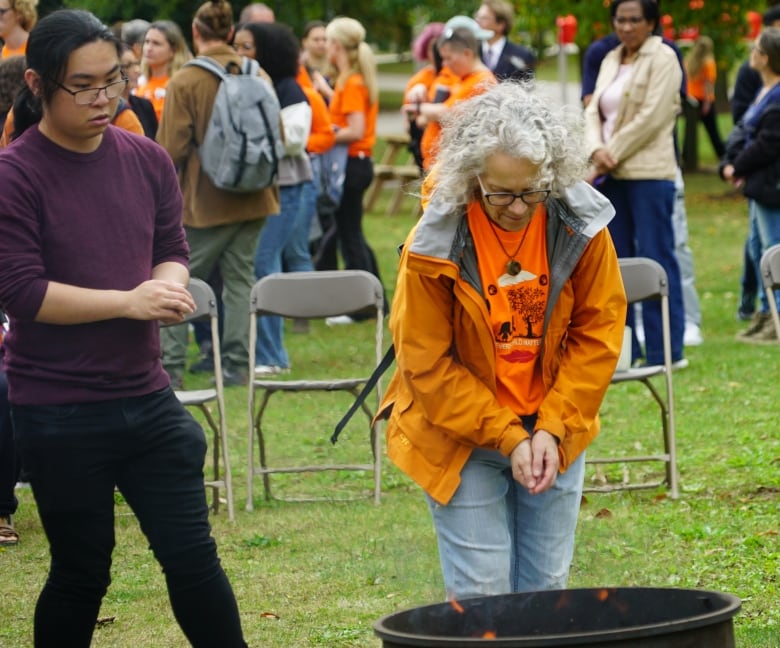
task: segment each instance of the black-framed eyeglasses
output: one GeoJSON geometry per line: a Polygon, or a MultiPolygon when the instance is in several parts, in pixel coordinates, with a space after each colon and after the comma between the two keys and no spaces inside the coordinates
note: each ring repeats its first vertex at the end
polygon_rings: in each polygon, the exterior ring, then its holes
{"type": "Polygon", "coordinates": [[[642,16],[637,16],[621,17],[623,16],[613,18],[613,22],[617,25],[622,27],[628,25],[636,26],[646,21],[646,19],[642,16]]]}
{"type": "Polygon", "coordinates": [[[91,105],[97,101],[101,91],[105,93],[107,99],[111,100],[120,96],[125,89],[128,81],[124,76],[121,80],[115,81],[104,86],[90,88],[74,91],[55,81],[56,85],[73,96],[74,102],[78,105],[91,105]]]}
{"type": "Polygon", "coordinates": [[[512,205],[515,200],[519,199],[527,205],[534,205],[544,202],[550,194],[552,190],[532,190],[518,193],[506,192],[487,192],[480,177],[476,176],[478,181],[484,198],[491,206],[504,207],[512,205]]]}

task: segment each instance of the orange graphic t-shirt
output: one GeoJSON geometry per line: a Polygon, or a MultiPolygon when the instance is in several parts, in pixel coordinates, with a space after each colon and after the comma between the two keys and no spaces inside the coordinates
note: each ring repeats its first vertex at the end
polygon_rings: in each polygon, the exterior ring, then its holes
{"type": "Polygon", "coordinates": [[[134,94],[149,100],[153,105],[159,123],[161,119],[166,95],[166,88],[170,77],[167,75],[163,76],[149,78],[144,85],[139,85],[134,94]]]}
{"type": "Polygon", "coordinates": [[[549,268],[546,249],[546,209],[540,204],[526,229],[516,232],[505,231],[490,221],[478,201],[473,201],[468,210],[469,227],[473,236],[485,298],[489,311],[495,347],[497,390],[498,401],[519,415],[528,415],[537,412],[543,397],[541,365],[538,361],[541,348],[543,325],[549,290],[549,268]],[[512,258],[520,264],[520,271],[514,275],[509,274],[507,265],[512,258]],[[513,258],[508,256],[521,246],[513,258]]]}

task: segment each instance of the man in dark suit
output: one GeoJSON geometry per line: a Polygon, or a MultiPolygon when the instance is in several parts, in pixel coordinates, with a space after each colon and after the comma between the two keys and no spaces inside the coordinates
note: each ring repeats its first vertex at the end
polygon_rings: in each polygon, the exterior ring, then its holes
{"type": "Polygon", "coordinates": [[[475,15],[475,19],[482,29],[494,31],[494,36],[482,44],[482,60],[491,70],[499,81],[508,78],[526,80],[533,78],[536,59],[533,53],[530,49],[509,41],[506,36],[511,32],[514,19],[514,12],[513,5],[505,0],[484,0],[475,15]]]}

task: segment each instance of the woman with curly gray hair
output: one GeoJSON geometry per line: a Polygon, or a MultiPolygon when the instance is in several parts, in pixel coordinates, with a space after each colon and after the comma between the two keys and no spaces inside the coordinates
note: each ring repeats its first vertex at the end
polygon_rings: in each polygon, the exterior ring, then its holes
{"type": "Polygon", "coordinates": [[[404,244],[390,323],[398,363],[380,411],[388,419],[387,442],[390,459],[424,489],[437,533],[446,594],[455,598],[564,587],[567,581],[584,474],[584,450],[599,431],[598,410],[617,362],[623,336],[626,302],[616,255],[606,226],[615,213],[608,201],[580,179],[584,166],[579,117],[565,109],[553,110],[527,86],[508,81],[458,105],[444,124],[439,155],[426,184],[426,210],[404,244]]]}

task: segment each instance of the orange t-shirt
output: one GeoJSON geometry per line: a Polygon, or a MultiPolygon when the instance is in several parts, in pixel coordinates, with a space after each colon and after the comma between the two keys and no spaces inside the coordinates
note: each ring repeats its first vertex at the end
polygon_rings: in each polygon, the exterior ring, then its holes
{"type": "MultiPolygon", "coordinates": [[[[449,108],[459,102],[482,93],[491,85],[496,83],[495,77],[489,69],[479,69],[458,80],[451,86],[449,95],[443,103],[449,108]]],[[[438,142],[442,126],[436,121],[431,121],[426,125],[420,144],[425,170],[429,169],[433,162],[438,148],[438,142]]]]}
{"type": "Polygon", "coordinates": [[[528,415],[537,412],[544,396],[541,364],[538,360],[542,342],[542,331],[549,290],[549,271],[546,240],[546,208],[539,204],[529,224],[523,231],[513,232],[505,231],[493,223],[484,212],[479,201],[472,201],[467,212],[469,227],[473,237],[484,294],[489,310],[495,349],[498,402],[519,415],[528,415]],[[522,267],[517,275],[509,275],[507,265],[513,257],[522,267]],[[517,250],[514,257],[509,256],[517,250]]]}
{"type": "Polygon", "coordinates": [[[143,136],[144,134],[143,128],[137,115],[128,105],[122,111],[117,113],[112,121],[112,124],[127,131],[135,133],[143,136]]]}
{"type": "Polygon", "coordinates": [[[438,75],[435,69],[432,65],[426,65],[415,73],[409,80],[406,85],[405,92],[406,94],[413,86],[421,84],[425,86],[425,88],[429,89],[438,75]]]}
{"type": "Polygon", "coordinates": [[[709,58],[703,64],[697,76],[687,76],[687,94],[693,97],[699,101],[714,101],[714,91],[707,91],[707,84],[710,84],[710,88],[714,88],[717,75],[717,69],[715,60],[709,58]]]}
{"type": "Polygon", "coordinates": [[[153,105],[157,117],[158,123],[161,119],[166,93],[166,88],[170,77],[167,75],[165,76],[148,78],[145,84],[137,86],[134,94],[149,100],[153,105]]]}
{"type": "Polygon", "coordinates": [[[4,59],[9,58],[15,56],[22,56],[26,55],[27,40],[23,45],[18,48],[12,49],[5,44],[2,46],[2,50],[0,54],[0,59],[4,59]]]}
{"type": "Polygon", "coordinates": [[[312,118],[310,134],[306,146],[307,152],[314,154],[321,154],[329,150],[335,144],[335,133],[333,129],[328,106],[321,94],[314,87],[305,66],[300,65],[296,79],[308,99],[312,112],[312,118]]]}
{"type": "Polygon", "coordinates": [[[329,106],[330,115],[333,125],[339,128],[347,127],[347,118],[349,114],[361,112],[365,115],[365,130],[362,139],[349,143],[348,156],[356,157],[362,154],[370,157],[376,139],[375,131],[379,105],[377,101],[372,104],[369,97],[369,92],[361,74],[353,73],[346,80],[343,85],[337,84],[329,106]]]}

